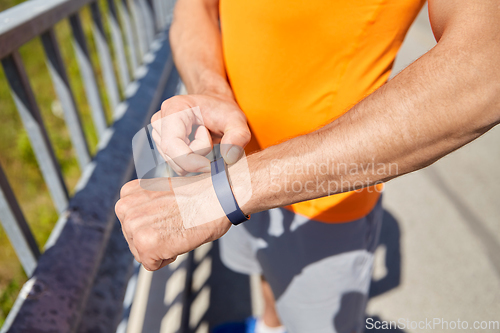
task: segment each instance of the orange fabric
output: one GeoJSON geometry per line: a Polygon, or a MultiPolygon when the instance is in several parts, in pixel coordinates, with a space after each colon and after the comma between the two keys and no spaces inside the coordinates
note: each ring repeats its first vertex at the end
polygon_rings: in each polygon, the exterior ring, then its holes
{"type": "MultiPolygon", "coordinates": [[[[347,1],[331,0],[220,0],[220,14],[224,57],[229,80],[237,101],[247,117],[255,139],[262,149],[302,134],[308,133],[339,117],[360,100],[387,81],[394,59],[408,29],[425,1],[419,0],[351,0],[347,1]]],[[[288,208],[299,214],[325,222],[345,222],[363,217],[373,208],[380,194],[371,187],[360,191],[348,192],[296,204],[288,208]]]]}

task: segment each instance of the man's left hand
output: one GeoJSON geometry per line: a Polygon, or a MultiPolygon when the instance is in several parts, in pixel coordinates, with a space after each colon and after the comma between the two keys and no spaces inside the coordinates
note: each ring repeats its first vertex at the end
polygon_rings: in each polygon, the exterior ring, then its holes
{"type": "Polygon", "coordinates": [[[178,255],[188,252],[205,243],[219,238],[227,232],[231,225],[221,208],[213,189],[210,177],[205,175],[185,178],[174,178],[170,181],[166,178],[146,180],[134,180],[124,185],[121,191],[120,198],[116,205],[115,210],[122,226],[122,230],[132,253],[137,261],[143,264],[146,269],[152,271],[157,270],[173,262],[178,255]]]}

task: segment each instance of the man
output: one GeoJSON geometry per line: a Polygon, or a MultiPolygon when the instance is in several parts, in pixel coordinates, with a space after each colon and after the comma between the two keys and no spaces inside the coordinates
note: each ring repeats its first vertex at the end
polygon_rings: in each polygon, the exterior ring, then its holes
{"type": "MultiPolygon", "coordinates": [[[[243,226],[233,227],[222,241],[222,258],[231,267],[249,272],[262,272],[269,284],[264,284],[266,310],[256,329],[283,331],[282,322],[289,332],[359,332],[362,328],[362,319],[380,219],[379,183],[424,167],[481,135],[500,122],[500,66],[496,58],[500,51],[500,6],[496,0],[471,1],[429,0],[430,22],[439,44],[384,86],[394,58],[408,28],[423,4],[415,0],[319,2],[181,0],[177,5],[171,32],[171,42],[176,63],[190,95],[167,100],[152,121],[198,106],[213,140],[221,139],[223,156],[230,167],[228,171],[236,200],[245,214],[255,214],[243,226]],[[250,200],[243,200],[249,190],[239,185],[244,173],[238,159],[251,138],[246,119],[253,133],[250,147],[263,150],[247,157],[252,187],[250,200]],[[328,168],[323,172],[286,172],[290,167],[303,166],[338,165],[344,163],[350,168],[328,168]]],[[[116,210],[132,252],[147,269],[156,270],[175,260],[176,256],[223,235],[232,225],[226,217],[212,220],[202,227],[185,228],[173,192],[150,192],[132,182],[124,186],[116,210]]],[[[198,171],[208,167],[200,160],[194,164],[179,160],[174,169],[180,173],[198,171]]],[[[162,148],[169,156],[168,133],[158,133],[162,148]]],[[[213,189],[209,178],[196,183],[197,191],[213,189]]],[[[218,202],[215,193],[204,200],[214,207],[218,202]]],[[[202,205],[195,195],[188,197],[193,206],[202,205]]],[[[188,145],[174,150],[189,154],[188,145]]]]}

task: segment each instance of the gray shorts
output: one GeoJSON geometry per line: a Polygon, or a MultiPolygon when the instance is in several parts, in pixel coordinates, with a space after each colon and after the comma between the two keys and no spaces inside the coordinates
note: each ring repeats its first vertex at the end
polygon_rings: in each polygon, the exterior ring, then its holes
{"type": "Polygon", "coordinates": [[[262,274],[270,284],[276,299],[276,307],[282,321],[289,333],[342,333],[363,332],[364,315],[371,278],[374,251],[378,242],[383,212],[380,199],[374,209],[365,217],[352,222],[340,224],[327,224],[312,220],[281,208],[252,215],[251,220],[237,227],[232,227],[220,241],[221,260],[229,269],[245,274],[262,274]]]}

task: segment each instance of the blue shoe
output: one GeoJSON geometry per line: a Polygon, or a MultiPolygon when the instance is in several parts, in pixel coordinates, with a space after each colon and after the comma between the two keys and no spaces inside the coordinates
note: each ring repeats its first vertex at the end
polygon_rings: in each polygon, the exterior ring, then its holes
{"type": "Polygon", "coordinates": [[[250,317],[246,319],[245,324],[246,328],[245,333],[255,333],[255,331],[257,320],[255,317],[250,317]]]}
{"type": "Polygon", "coordinates": [[[245,322],[237,322],[227,323],[220,325],[216,327],[212,330],[212,333],[254,333],[257,321],[257,319],[253,317],[250,317],[245,320],[245,322]]]}

